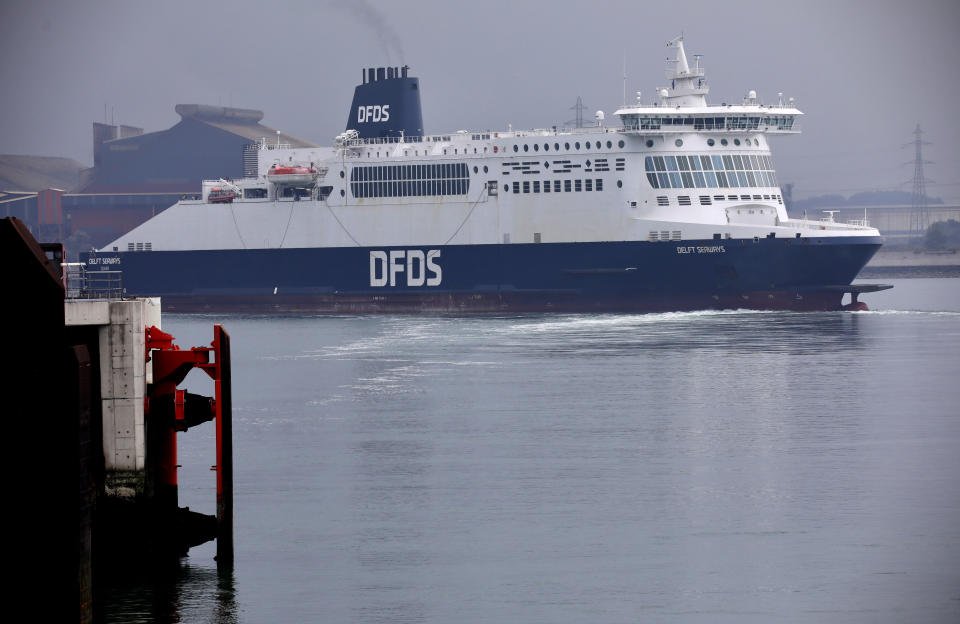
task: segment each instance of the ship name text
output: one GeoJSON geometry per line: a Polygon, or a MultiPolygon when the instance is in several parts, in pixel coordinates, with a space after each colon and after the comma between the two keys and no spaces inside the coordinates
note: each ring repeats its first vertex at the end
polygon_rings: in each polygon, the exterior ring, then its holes
{"type": "Polygon", "coordinates": [[[723,245],[714,245],[712,246],[678,246],[676,249],[678,254],[693,254],[716,253],[725,253],[725,249],[723,245]]]}

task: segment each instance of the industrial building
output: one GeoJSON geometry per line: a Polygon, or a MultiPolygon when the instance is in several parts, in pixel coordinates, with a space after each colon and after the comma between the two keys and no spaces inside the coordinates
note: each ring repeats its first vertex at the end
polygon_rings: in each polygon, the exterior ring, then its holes
{"type": "MultiPolygon", "coordinates": [[[[15,217],[22,220],[38,240],[56,240],[65,242],[69,259],[75,260],[79,251],[102,246],[167,208],[185,195],[201,193],[201,180],[255,176],[257,172],[257,145],[262,141],[277,141],[295,147],[316,147],[312,143],[261,124],[263,111],[194,104],[178,104],[175,109],[182,119],[169,129],[146,133],[139,127],[93,123],[94,167],[81,171],[76,186],[64,188],[30,188],[30,182],[37,179],[35,175],[21,183],[7,178],[8,189],[0,189],[0,217],[15,217]]],[[[3,157],[9,160],[34,157],[3,157]]]]}

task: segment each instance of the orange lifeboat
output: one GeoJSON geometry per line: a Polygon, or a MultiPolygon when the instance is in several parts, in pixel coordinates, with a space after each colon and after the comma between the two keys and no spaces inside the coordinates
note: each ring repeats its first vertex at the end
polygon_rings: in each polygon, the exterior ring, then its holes
{"type": "Polygon", "coordinates": [[[236,194],[231,190],[218,187],[212,188],[207,197],[208,203],[231,203],[236,198],[236,194]]]}
{"type": "Polygon", "coordinates": [[[267,179],[276,184],[282,186],[294,186],[301,187],[310,186],[314,184],[318,176],[318,171],[315,167],[273,165],[267,174],[267,179]]]}

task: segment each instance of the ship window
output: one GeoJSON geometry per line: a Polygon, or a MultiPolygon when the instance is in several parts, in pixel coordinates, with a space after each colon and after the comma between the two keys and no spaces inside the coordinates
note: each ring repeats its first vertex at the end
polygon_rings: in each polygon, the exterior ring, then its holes
{"type": "Polygon", "coordinates": [[[488,168],[485,164],[483,168],[484,173],[486,173],[488,172],[488,168]]]}
{"type": "Polygon", "coordinates": [[[576,179],[575,181],[574,179],[575,191],[577,192],[581,192],[582,190],[582,182],[580,179],[576,179]]]}
{"type": "Polygon", "coordinates": [[[523,193],[529,193],[530,191],[530,185],[529,181],[524,181],[523,184],[523,193]]]}
{"type": "Polygon", "coordinates": [[[737,176],[741,187],[745,187],[749,186],[745,173],[741,171],[737,171],[737,176]]]}
{"type": "Polygon", "coordinates": [[[706,186],[703,173],[699,172],[695,172],[691,175],[693,175],[694,183],[697,188],[703,188],[706,186]]]}
{"type": "Polygon", "coordinates": [[[595,187],[597,191],[601,191],[603,190],[602,179],[596,179],[595,183],[595,187]]]}
{"type": "Polygon", "coordinates": [[[735,169],[739,171],[745,170],[744,169],[743,163],[741,155],[733,155],[732,158],[734,166],[734,170],[735,169]]]}
{"type": "Polygon", "coordinates": [[[503,190],[505,191],[503,192],[509,192],[509,186],[508,184],[504,184],[503,190]]]}
{"type": "Polygon", "coordinates": [[[650,156],[646,156],[645,159],[645,170],[649,172],[654,170],[653,162],[653,158],[650,156]]]}
{"type": "Polygon", "coordinates": [[[684,171],[680,174],[682,179],[684,188],[694,188],[693,180],[691,175],[688,171],[684,171]]]}
{"type": "Polygon", "coordinates": [[[567,192],[571,192],[572,188],[571,180],[567,179],[563,181],[564,183],[564,191],[567,192]]]}
{"type": "Polygon", "coordinates": [[[647,173],[647,178],[651,186],[655,189],[659,188],[659,183],[658,185],[657,177],[655,173],[647,173]]]}
{"type": "Polygon", "coordinates": [[[520,182],[513,182],[513,192],[515,193],[519,193],[520,191],[520,182]]]}
{"type": "Polygon", "coordinates": [[[724,188],[728,186],[726,175],[724,171],[719,171],[716,173],[718,184],[718,186],[724,188]]]}
{"type": "Polygon", "coordinates": [[[554,183],[554,192],[558,192],[557,193],[561,192],[561,181],[559,180],[555,180],[554,183]]]}
{"type": "Polygon", "coordinates": [[[555,143],[554,146],[555,151],[559,151],[560,148],[559,143],[555,143]]]}
{"type": "Polygon", "coordinates": [[[646,146],[649,148],[653,146],[654,143],[653,140],[648,139],[646,142],[646,146]]]}
{"type": "Polygon", "coordinates": [[[543,146],[544,151],[549,151],[550,147],[548,143],[545,143],[543,146]]]}
{"type": "Polygon", "coordinates": [[[524,144],[523,147],[523,151],[528,152],[529,150],[529,146],[526,144],[524,144]]]}
{"type": "Polygon", "coordinates": [[[477,166],[474,166],[473,169],[473,171],[475,174],[479,172],[479,170],[477,166]]]}
{"type": "Polygon", "coordinates": [[[683,155],[680,155],[676,157],[680,171],[689,171],[690,168],[688,162],[687,157],[683,155]]]}
{"type": "Polygon", "coordinates": [[[658,173],[657,176],[658,176],[659,186],[662,188],[670,188],[669,178],[666,173],[658,173]]]}
{"type": "Polygon", "coordinates": [[[543,182],[543,193],[547,193],[551,192],[551,182],[548,180],[543,182]]]}
{"type": "Polygon", "coordinates": [[[752,171],[748,171],[744,174],[747,176],[749,186],[753,187],[758,186],[756,182],[756,179],[753,172],[752,171]]]}
{"type": "Polygon", "coordinates": [[[698,171],[701,169],[699,159],[697,156],[693,155],[688,157],[689,162],[691,171],[698,171]]]}
{"type": "Polygon", "coordinates": [[[678,169],[676,160],[676,156],[667,156],[663,158],[665,158],[666,166],[669,171],[677,171],[678,169]]]}
{"type": "Polygon", "coordinates": [[[539,144],[535,144],[533,145],[534,151],[539,151],[539,144]]]}
{"type": "Polygon", "coordinates": [[[723,146],[727,146],[728,144],[728,140],[724,138],[725,139],[721,139],[721,145],[723,146]]]}
{"type": "Polygon", "coordinates": [[[625,144],[626,143],[622,140],[619,140],[618,143],[618,147],[620,148],[624,148],[625,144]]]}
{"type": "Polygon", "coordinates": [[[681,147],[683,144],[683,143],[682,139],[679,139],[679,138],[675,140],[675,144],[677,147],[681,147]]]}
{"type": "Polygon", "coordinates": [[[569,142],[567,142],[564,144],[564,148],[567,150],[571,149],[570,148],[570,146],[569,142]]]}
{"type": "Polygon", "coordinates": [[[672,188],[682,188],[683,186],[681,178],[679,173],[670,172],[669,175],[672,188]]]}
{"type": "Polygon", "coordinates": [[[706,171],[710,171],[713,170],[711,157],[705,155],[701,155],[700,158],[702,169],[706,171]]]}
{"type": "Polygon", "coordinates": [[[514,144],[513,146],[513,150],[514,152],[518,152],[519,148],[517,144],[514,144]]]}
{"type": "Polygon", "coordinates": [[[608,149],[612,148],[612,142],[608,140],[606,145],[608,149]]]}
{"type": "Polygon", "coordinates": [[[737,146],[739,146],[741,143],[740,139],[734,139],[734,144],[737,146]]]}
{"type": "Polygon", "coordinates": [[[666,170],[664,162],[664,158],[661,156],[655,156],[654,161],[655,167],[658,172],[661,172],[666,170]]]}
{"type": "Polygon", "coordinates": [[[704,173],[707,185],[712,188],[716,188],[718,186],[717,179],[717,174],[711,171],[704,173]]]}
{"type": "Polygon", "coordinates": [[[714,146],[715,144],[715,143],[714,139],[711,138],[707,140],[708,147],[709,146],[714,146]]]}
{"type": "Polygon", "coordinates": [[[585,191],[589,192],[593,190],[592,187],[592,179],[585,179],[584,184],[585,182],[585,191]]]}
{"type": "Polygon", "coordinates": [[[580,148],[580,144],[579,142],[575,142],[575,149],[579,150],[580,148]]]}

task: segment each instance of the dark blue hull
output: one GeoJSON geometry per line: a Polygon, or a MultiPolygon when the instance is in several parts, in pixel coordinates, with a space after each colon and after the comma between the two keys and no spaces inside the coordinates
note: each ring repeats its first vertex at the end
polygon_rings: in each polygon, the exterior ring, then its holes
{"type": "Polygon", "coordinates": [[[683,241],[526,244],[364,248],[320,248],[253,250],[110,252],[82,254],[90,270],[122,270],[126,296],[161,296],[166,311],[351,313],[366,312],[648,311],[737,308],[806,310],[840,309],[845,289],[882,244],[880,237],[854,237],[683,241]]]}

